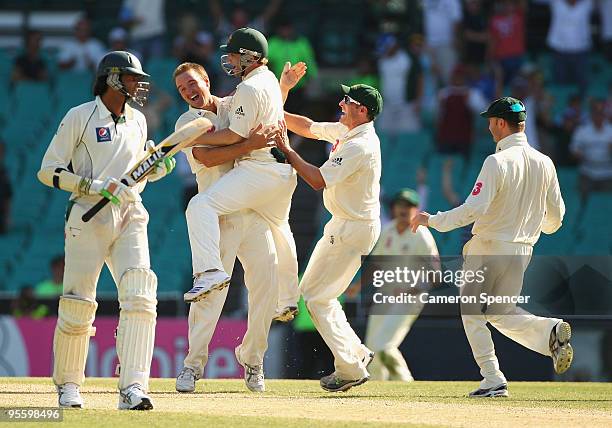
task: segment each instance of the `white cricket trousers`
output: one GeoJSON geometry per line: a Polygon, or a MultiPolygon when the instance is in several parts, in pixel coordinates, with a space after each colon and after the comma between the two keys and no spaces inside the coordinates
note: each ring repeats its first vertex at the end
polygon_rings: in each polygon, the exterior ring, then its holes
{"type": "Polygon", "coordinates": [[[341,379],[354,380],[369,376],[365,365],[369,351],[362,343],[349,324],[342,308],[337,299],[348,287],[361,265],[361,256],[369,254],[376,242],[380,233],[380,220],[366,221],[354,221],[333,217],[325,226],[323,236],[317,243],[307,266],[300,285],[300,289],[314,324],[334,356],[336,373],[341,379]]]}
{"type": "MultiPolygon", "coordinates": [[[[63,282],[63,294],[76,296],[95,302],[97,282],[104,263],[108,266],[118,290],[120,313],[119,329],[123,331],[128,327],[134,328],[136,322],[139,327],[138,343],[130,343],[130,350],[122,353],[119,349],[119,338],[117,348],[119,359],[124,359],[119,380],[119,390],[137,382],[147,389],[152,357],[155,332],[156,302],[155,289],[148,288],[151,294],[141,294],[132,289],[129,281],[123,281],[125,273],[134,269],[150,270],[150,264],[147,233],[148,213],[140,201],[129,202],[125,201],[119,206],[109,204],[87,223],[82,222],[81,216],[101,198],[94,196],[89,196],[78,199],[70,211],[65,226],[65,268],[63,282]],[[143,314],[147,321],[134,320],[134,307],[147,307],[149,315],[143,314]]],[[[67,382],[73,381],[54,371],[54,379],[63,379],[67,382]]],[[[74,379],[75,383],[79,384],[81,379],[74,379]]],[[[57,370],[61,370],[62,364],[59,364],[57,370]]],[[[84,349],[85,357],[88,349],[84,349]]]]}
{"type": "MultiPolygon", "coordinates": [[[[210,269],[223,269],[219,249],[220,233],[218,217],[245,209],[252,209],[261,215],[269,224],[274,240],[278,259],[279,303],[296,306],[299,298],[297,253],[294,238],[289,225],[289,214],[292,196],[297,184],[297,176],[290,164],[244,160],[238,162],[235,167],[224,175],[204,192],[192,197],[186,212],[192,253],[193,273],[197,274],[210,269]]],[[[260,269],[269,269],[267,265],[261,264],[260,269]]]]}
{"type": "MultiPolygon", "coordinates": [[[[268,334],[276,306],[278,288],[275,247],[268,223],[251,209],[219,217],[220,233],[220,251],[225,271],[231,273],[237,256],[245,270],[245,283],[248,290],[248,327],[239,350],[242,361],[252,365],[262,364],[268,343],[268,334]]],[[[227,287],[222,290],[213,292],[205,299],[190,305],[188,320],[189,330],[188,334],[189,350],[184,362],[184,366],[192,369],[200,376],[204,376],[204,368],[208,360],[208,347],[211,340],[228,293],[227,287]]]]}
{"type": "Polygon", "coordinates": [[[117,287],[123,274],[129,269],[139,268],[150,269],[150,263],[147,232],[149,216],[141,202],[130,202],[117,206],[110,203],[88,222],[84,223],[81,219],[82,215],[99,200],[99,196],[82,197],[73,205],[65,226],[65,269],[63,281],[63,293],[73,295],[92,300],[96,299],[96,287],[102,267],[106,263],[117,287]]]}
{"type": "MultiPolygon", "coordinates": [[[[476,362],[483,377],[480,388],[491,388],[507,381],[500,369],[490,331],[487,327],[487,321],[503,334],[518,343],[543,355],[550,356],[549,341],[551,330],[561,320],[536,316],[513,304],[497,304],[489,305],[484,312],[480,303],[476,305],[461,305],[463,325],[476,362]]],[[[487,240],[474,236],[463,248],[464,261],[463,266],[464,271],[481,269],[486,266],[485,276],[486,280],[481,288],[470,283],[462,287],[461,295],[478,295],[482,292],[497,296],[519,296],[522,289],[524,273],[530,261],[533,249],[531,245],[493,240],[487,240]]]]}
{"type": "Polygon", "coordinates": [[[406,337],[425,304],[418,300],[413,305],[409,314],[406,314],[406,304],[399,304],[389,305],[388,313],[368,316],[365,343],[368,348],[375,352],[375,356],[369,368],[372,380],[393,380],[408,381],[413,380],[412,375],[399,347],[406,337]]]}

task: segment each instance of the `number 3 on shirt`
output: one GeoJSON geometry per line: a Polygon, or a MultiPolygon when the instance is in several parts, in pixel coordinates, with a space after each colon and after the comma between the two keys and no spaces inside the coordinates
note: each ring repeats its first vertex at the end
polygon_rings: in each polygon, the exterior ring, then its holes
{"type": "Polygon", "coordinates": [[[472,194],[473,196],[477,196],[480,192],[483,185],[483,183],[481,182],[477,182],[475,185],[474,190],[473,188],[472,194]]]}

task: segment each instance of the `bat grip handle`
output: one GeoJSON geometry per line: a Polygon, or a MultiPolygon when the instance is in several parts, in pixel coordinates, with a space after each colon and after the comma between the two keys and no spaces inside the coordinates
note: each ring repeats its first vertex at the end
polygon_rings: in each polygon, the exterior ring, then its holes
{"type": "Polygon", "coordinates": [[[101,198],[95,205],[86,212],[83,214],[82,219],[83,222],[87,222],[91,220],[96,214],[110,202],[110,199],[105,198],[101,198]]]}
{"type": "MultiPolygon", "coordinates": [[[[91,208],[86,212],[83,214],[82,219],[83,222],[87,222],[91,220],[96,214],[110,202],[111,202],[109,198],[103,197],[91,208]]],[[[127,180],[123,179],[120,181],[127,186],[128,184],[127,180]]]]}

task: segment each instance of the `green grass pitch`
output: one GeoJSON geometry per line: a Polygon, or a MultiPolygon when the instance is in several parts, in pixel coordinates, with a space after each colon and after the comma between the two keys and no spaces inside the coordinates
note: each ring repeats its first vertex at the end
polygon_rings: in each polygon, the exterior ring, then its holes
{"type": "MultiPolygon", "coordinates": [[[[510,398],[468,399],[465,394],[477,386],[477,382],[415,382],[407,384],[395,382],[370,382],[344,393],[326,393],[319,388],[317,381],[267,380],[267,393],[255,394],[248,392],[241,380],[199,380],[194,394],[180,394],[174,391],[174,379],[152,379],[150,387],[155,410],[148,412],[115,411],[117,403],[116,379],[94,378],[87,380],[82,390],[86,405],[84,410],[65,410],[63,423],[20,423],[16,426],[97,427],[221,427],[377,427],[384,426],[513,427],[612,427],[612,383],[576,383],[510,382],[510,398]]],[[[49,378],[0,378],[0,407],[54,407],[57,402],[54,386],[49,378]]]]}

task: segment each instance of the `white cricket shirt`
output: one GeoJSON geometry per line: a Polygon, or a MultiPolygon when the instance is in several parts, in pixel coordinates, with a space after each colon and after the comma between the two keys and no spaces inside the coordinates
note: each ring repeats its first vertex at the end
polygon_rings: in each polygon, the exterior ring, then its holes
{"type": "Polygon", "coordinates": [[[439,254],[435,240],[429,229],[422,226],[418,227],[416,233],[412,233],[409,227],[400,234],[396,226],[396,220],[392,220],[382,231],[375,247],[371,254],[374,255],[396,255],[419,256],[438,256],[439,254]]]}
{"type": "MultiPolygon", "coordinates": [[[[111,177],[119,179],[133,168],[136,162],[143,158],[145,154],[145,143],[147,139],[147,127],[145,117],[141,112],[126,104],[124,112],[124,118],[115,123],[110,112],[98,96],[94,101],[87,102],[69,110],[61,122],[43,158],[41,168],[67,168],[70,163],[74,173],[83,177],[101,180],[111,177]]],[[[145,181],[133,186],[135,198],[144,189],[145,181]]],[[[73,193],[72,198],[77,196],[73,193]]]]}
{"type": "Polygon", "coordinates": [[[326,184],[323,194],[324,205],[333,216],[350,220],[378,220],[380,216],[380,204],[379,200],[381,167],[380,143],[372,122],[365,123],[349,131],[344,125],[338,122],[334,123],[315,123],[311,125],[310,132],[322,140],[331,142],[333,146],[328,160],[319,168],[326,184]]]}
{"type": "MultiPolygon", "coordinates": [[[[283,102],[278,79],[266,66],[260,66],[248,74],[237,87],[232,99],[229,120],[229,129],[244,138],[248,138],[252,130],[261,124],[265,127],[272,125],[278,127],[278,122],[284,119],[283,102]]],[[[242,157],[238,160],[245,160],[245,159],[268,162],[276,162],[275,158],[271,155],[269,147],[253,151],[249,154],[242,157]]]]}
{"type": "MultiPolygon", "coordinates": [[[[188,110],[180,116],[175,125],[176,130],[195,119],[203,117],[211,121],[216,130],[227,128],[229,123],[229,110],[231,102],[231,97],[227,97],[220,99],[214,99],[217,106],[217,113],[203,109],[197,109],[190,106],[188,110]]],[[[192,171],[195,174],[199,192],[203,192],[220,178],[220,177],[233,168],[234,161],[230,161],[214,167],[207,167],[195,159],[192,153],[192,148],[183,150],[186,156],[192,171]]]]}
{"type": "Polygon", "coordinates": [[[471,193],[463,204],[451,210],[430,216],[429,225],[439,231],[444,232],[475,222],[471,232],[480,238],[533,245],[537,242],[541,232],[551,234],[560,228],[565,211],[565,207],[561,194],[554,164],[550,158],[529,146],[525,133],[515,133],[499,141],[495,153],[487,157],[471,193]]]}

